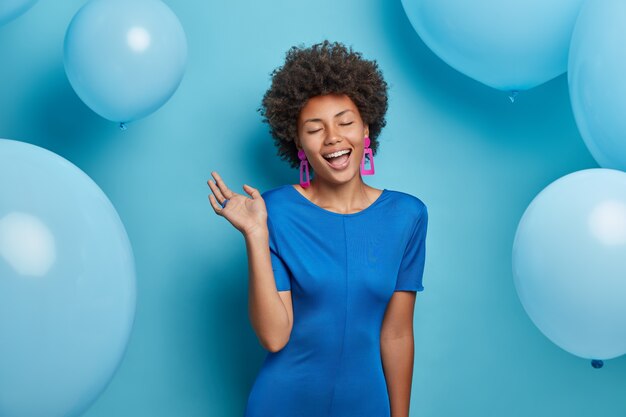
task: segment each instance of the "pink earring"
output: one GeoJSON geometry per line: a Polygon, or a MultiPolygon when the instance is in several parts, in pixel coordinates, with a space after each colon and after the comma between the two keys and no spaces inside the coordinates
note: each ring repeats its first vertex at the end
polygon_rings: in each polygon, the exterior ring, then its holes
{"type": "Polygon", "coordinates": [[[298,152],[298,156],[301,162],[300,163],[300,184],[303,188],[307,188],[310,184],[309,172],[308,163],[306,156],[303,150],[299,150],[298,152]],[[303,181],[303,167],[306,172],[306,181],[303,181]]]}
{"type": "Polygon", "coordinates": [[[370,146],[370,138],[365,136],[364,141],[364,151],[361,163],[361,175],[373,175],[375,171],[374,170],[374,161],[373,157],[372,150],[369,146],[370,146]],[[370,169],[365,170],[365,157],[367,153],[369,155],[370,169]]]}

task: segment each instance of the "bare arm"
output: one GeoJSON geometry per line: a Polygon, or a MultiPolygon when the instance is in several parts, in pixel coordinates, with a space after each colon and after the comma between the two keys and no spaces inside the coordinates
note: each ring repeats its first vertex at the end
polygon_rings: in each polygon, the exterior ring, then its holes
{"type": "Polygon", "coordinates": [[[293,322],[293,315],[291,299],[291,291],[277,291],[271,264],[269,245],[269,234],[265,231],[245,236],[246,245],[248,256],[249,278],[249,315],[252,326],[255,331],[260,342],[265,349],[274,352],[281,350],[288,342],[293,322]]]}
{"type": "Polygon", "coordinates": [[[212,174],[217,181],[207,180],[213,194],[208,195],[210,202],[216,214],[223,216],[237,229],[243,234],[246,244],[248,259],[249,281],[249,302],[248,307],[251,324],[261,344],[265,349],[274,352],[283,348],[289,340],[293,321],[293,312],[291,296],[291,291],[277,291],[276,285],[271,263],[269,244],[269,235],[267,223],[267,213],[264,201],[258,190],[247,185],[242,186],[251,198],[234,192],[229,189],[215,170],[212,174]],[[227,197],[229,201],[225,206],[220,206],[227,197]]]}
{"type": "Polygon", "coordinates": [[[414,357],[413,315],[416,293],[408,291],[396,291],[392,297],[386,311],[381,331],[381,354],[391,407],[391,417],[408,417],[409,413],[414,357]]]}

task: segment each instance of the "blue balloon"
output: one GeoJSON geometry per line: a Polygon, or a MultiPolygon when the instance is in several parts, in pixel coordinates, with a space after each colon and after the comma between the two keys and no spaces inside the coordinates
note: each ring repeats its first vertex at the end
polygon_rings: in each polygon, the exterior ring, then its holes
{"type": "Polygon", "coordinates": [[[524,308],[534,323],[546,337],[565,350],[580,357],[590,359],[609,359],[626,354],[626,173],[618,170],[596,168],[575,172],[560,178],[549,185],[534,198],[520,220],[513,244],[512,263],[516,290],[524,308]]]}
{"type": "Polygon", "coordinates": [[[511,0],[507,1],[487,0],[464,1],[452,0],[402,0],[403,7],[413,27],[428,47],[443,60],[458,71],[493,88],[505,91],[518,91],[530,89],[565,72],[567,68],[568,47],[577,15],[584,0],[511,0]]]}
{"type": "Polygon", "coordinates": [[[31,7],[35,4],[37,0],[2,0],[0,3],[0,26],[14,19],[27,11],[31,7]]]}
{"type": "Polygon", "coordinates": [[[626,125],[624,97],[626,97],[626,57],[623,46],[626,41],[626,2],[619,0],[588,1],[581,10],[572,38],[569,57],[568,78],[570,97],[574,115],[578,128],[587,147],[594,158],[601,167],[626,170],[626,125]]]}
{"type": "Polygon", "coordinates": [[[65,159],[43,148],[17,141],[0,139],[0,416],[22,417],[41,416],[77,417],[88,408],[102,392],[117,368],[125,350],[133,324],[136,299],[135,267],[130,242],[117,212],[100,188],[83,172],[65,159]]]}
{"type": "Polygon", "coordinates": [[[81,99],[93,110],[104,118],[118,122],[129,122],[144,117],[161,107],[173,94],[182,80],[187,58],[187,45],[184,31],[178,19],[168,6],[160,0],[91,0],[82,7],[73,18],[65,34],[64,53],[65,71],[73,88],[81,99]]]}

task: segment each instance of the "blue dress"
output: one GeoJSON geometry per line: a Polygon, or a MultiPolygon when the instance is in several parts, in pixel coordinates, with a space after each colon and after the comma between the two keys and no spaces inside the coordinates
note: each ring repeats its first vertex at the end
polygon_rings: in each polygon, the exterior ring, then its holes
{"type": "Polygon", "coordinates": [[[390,404],[380,351],[380,332],[385,310],[394,291],[423,291],[422,280],[425,258],[425,244],[428,216],[425,204],[418,198],[406,193],[386,189],[370,206],[357,213],[341,214],[324,209],[310,201],[290,184],[266,191],[262,194],[268,211],[269,243],[273,271],[278,292],[291,290],[294,320],[289,341],[279,352],[268,352],[249,394],[244,417],[390,417],[390,404]]]}

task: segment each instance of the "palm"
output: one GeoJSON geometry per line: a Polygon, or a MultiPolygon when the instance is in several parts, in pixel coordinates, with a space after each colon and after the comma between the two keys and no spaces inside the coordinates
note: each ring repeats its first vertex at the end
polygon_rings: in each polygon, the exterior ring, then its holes
{"type": "Polygon", "coordinates": [[[259,226],[266,224],[267,214],[265,204],[262,199],[255,199],[239,194],[233,192],[226,206],[222,211],[222,215],[235,227],[243,233],[251,232],[259,226]]]}
{"type": "Polygon", "coordinates": [[[224,217],[236,228],[244,234],[252,233],[258,230],[263,230],[267,228],[267,213],[265,203],[258,190],[246,185],[244,189],[251,197],[231,191],[218,174],[214,172],[216,183],[210,180],[208,182],[214,194],[209,196],[212,206],[216,212],[224,217]],[[222,202],[226,197],[228,200],[226,206],[221,209],[218,202],[222,202]]]}

